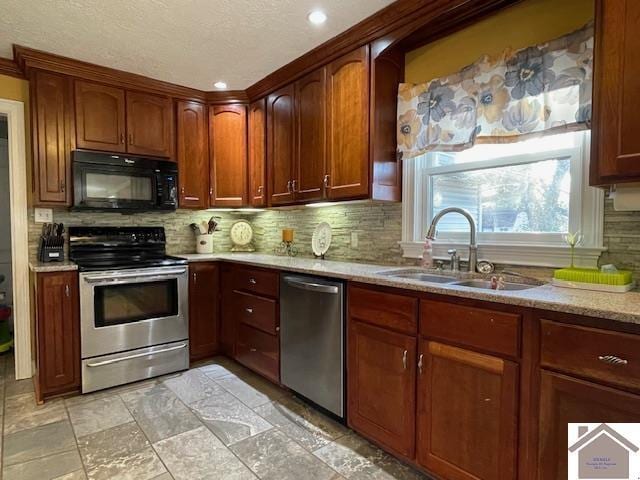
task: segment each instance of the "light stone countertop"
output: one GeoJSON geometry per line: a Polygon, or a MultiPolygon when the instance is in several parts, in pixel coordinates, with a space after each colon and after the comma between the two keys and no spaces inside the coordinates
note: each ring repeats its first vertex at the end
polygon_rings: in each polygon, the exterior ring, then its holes
{"type": "Polygon", "coordinates": [[[379,273],[412,268],[404,266],[385,266],[303,258],[295,258],[253,253],[218,253],[214,254],[185,254],[177,255],[191,262],[204,261],[227,261],[261,267],[270,267],[289,271],[330,277],[377,285],[486,301],[606,319],[640,325],[640,292],[629,292],[624,294],[600,292],[557,287],[548,284],[525,290],[513,291],[503,291],[487,290],[453,285],[437,284],[382,275],[379,273]]]}
{"type": "MultiPolygon", "coordinates": [[[[273,268],[295,272],[348,280],[364,283],[479,300],[606,319],[640,325],[640,292],[630,292],[623,294],[590,291],[556,287],[548,284],[525,290],[513,291],[494,291],[454,285],[427,283],[416,280],[385,276],[379,273],[414,268],[405,266],[387,266],[295,257],[295,258],[255,253],[216,253],[212,254],[176,254],[190,262],[217,261],[225,261],[260,267],[273,268]]],[[[70,261],[46,263],[31,261],[29,265],[31,270],[36,273],[77,270],[77,265],[70,261]]],[[[523,283],[520,279],[512,280],[523,283]]]]}
{"type": "Polygon", "coordinates": [[[37,260],[33,260],[29,262],[29,267],[32,272],[39,273],[45,273],[63,271],[73,271],[78,270],[78,266],[73,262],[67,260],[62,262],[41,262],[37,260]]]}

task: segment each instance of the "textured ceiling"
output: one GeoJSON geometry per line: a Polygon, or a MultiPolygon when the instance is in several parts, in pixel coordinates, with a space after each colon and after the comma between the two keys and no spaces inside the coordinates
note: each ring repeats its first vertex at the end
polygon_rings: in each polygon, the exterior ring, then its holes
{"type": "Polygon", "coordinates": [[[287,63],[391,3],[392,0],[103,0],[1,0],[0,5],[0,57],[11,58],[13,43],[204,90],[213,90],[213,82],[225,80],[230,89],[244,89],[287,63]],[[320,8],[328,14],[328,21],[322,26],[313,26],[305,19],[313,8],[320,8]]]}

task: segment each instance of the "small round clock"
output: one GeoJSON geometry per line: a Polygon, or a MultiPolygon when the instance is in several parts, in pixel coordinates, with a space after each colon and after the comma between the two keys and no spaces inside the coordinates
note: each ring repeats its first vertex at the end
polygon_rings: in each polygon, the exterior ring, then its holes
{"type": "Polygon", "coordinates": [[[251,243],[253,239],[253,229],[250,223],[245,220],[238,220],[231,226],[230,233],[230,237],[233,244],[231,251],[234,252],[251,252],[256,250],[251,243]]]}

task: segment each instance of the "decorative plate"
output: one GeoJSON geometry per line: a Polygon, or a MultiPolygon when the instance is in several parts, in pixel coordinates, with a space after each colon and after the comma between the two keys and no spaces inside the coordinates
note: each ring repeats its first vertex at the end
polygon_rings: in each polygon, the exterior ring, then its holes
{"type": "Polygon", "coordinates": [[[231,226],[230,233],[230,237],[233,244],[232,251],[249,251],[253,236],[253,229],[250,223],[245,220],[239,220],[231,226]]]}
{"type": "Polygon", "coordinates": [[[329,249],[332,239],[332,229],[330,225],[326,222],[321,222],[315,229],[312,238],[312,248],[313,252],[316,256],[323,257],[329,249]]]}

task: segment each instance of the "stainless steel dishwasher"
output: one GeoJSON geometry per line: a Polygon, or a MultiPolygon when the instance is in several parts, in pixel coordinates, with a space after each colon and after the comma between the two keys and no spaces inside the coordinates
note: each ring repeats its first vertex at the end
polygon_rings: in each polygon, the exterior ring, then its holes
{"type": "Polygon", "coordinates": [[[345,417],[344,398],[344,283],[339,281],[300,275],[282,273],[280,281],[280,303],[281,383],[316,404],[341,418],[345,417]]]}

